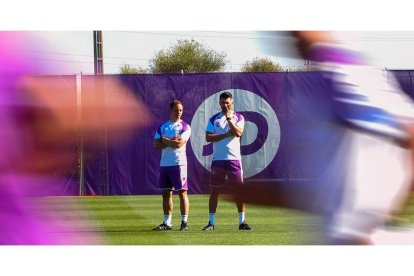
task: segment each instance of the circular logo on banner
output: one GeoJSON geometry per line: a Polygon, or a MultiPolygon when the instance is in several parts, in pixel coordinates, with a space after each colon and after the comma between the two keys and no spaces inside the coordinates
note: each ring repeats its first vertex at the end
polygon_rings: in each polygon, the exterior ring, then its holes
{"type": "Polygon", "coordinates": [[[191,123],[192,133],[190,141],[194,153],[197,159],[203,167],[210,171],[213,150],[212,143],[207,143],[205,139],[205,132],[208,120],[215,114],[221,111],[219,104],[219,95],[225,91],[229,91],[233,94],[234,107],[234,111],[243,115],[245,119],[245,124],[241,142],[242,165],[244,177],[251,177],[263,171],[270,163],[274,158],[279,147],[280,139],[280,125],[277,117],[272,107],[260,96],[250,91],[239,89],[228,89],[216,93],[207,98],[197,109],[191,123]]]}

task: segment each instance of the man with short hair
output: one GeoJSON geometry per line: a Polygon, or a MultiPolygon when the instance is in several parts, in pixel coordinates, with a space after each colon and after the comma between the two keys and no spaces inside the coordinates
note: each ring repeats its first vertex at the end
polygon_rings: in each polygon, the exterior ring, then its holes
{"type": "MultiPolygon", "coordinates": [[[[219,98],[219,104],[221,108],[221,112],[217,113],[209,119],[206,130],[206,140],[213,143],[213,160],[211,166],[211,176],[210,183],[211,191],[209,201],[209,224],[202,229],[205,231],[215,230],[215,215],[218,202],[218,197],[222,187],[227,181],[233,184],[243,184],[243,173],[241,161],[240,141],[243,131],[245,119],[242,115],[233,111],[233,98],[231,93],[227,91],[222,93],[219,98]]],[[[239,230],[251,230],[251,228],[245,221],[245,204],[241,201],[236,201],[237,208],[239,213],[239,230]]]]}
{"type": "Polygon", "coordinates": [[[162,154],[160,163],[160,167],[159,187],[162,191],[164,218],[163,222],[152,230],[159,231],[172,230],[172,212],[173,206],[172,191],[177,189],[180,199],[181,221],[180,231],[184,231],[188,230],[188,222],[189,202],[187,194],[188,189],[187,170],[186,144],[190,137],[191,133],[191,127],[181,119],[183,112],[183,106],[180,101],[175,100],[170,103],[170,120],[160,125],[155,133],[154,142],[154,148],[162,150],[162,154]]]}

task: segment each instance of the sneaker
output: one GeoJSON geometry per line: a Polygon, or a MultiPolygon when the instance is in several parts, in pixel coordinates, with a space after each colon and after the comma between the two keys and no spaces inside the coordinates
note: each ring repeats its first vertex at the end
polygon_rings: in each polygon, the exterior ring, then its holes
{"type": "Polygon", "coordinates": [[[155,230],[153,231],[159,231],[172,230],[172,226],[173,225],[169,226],[163,222],[163,223],[156,227],[151,230],[155,230]]]}
{"type": "Polygon", "coordinates": [[[189,230],[188,225],[188,223],[183,221],[181,222],[180,231],[185,231],[189,230]]]}
{"type": "Polygon", "coordinates": [[[208,224],[208,225],[203,228],[202,230],[205,231],[210,231],[215,229],[215,228],[214,224],[210,224],[210,220],[208,224]]]}
{"type": "Polygon", "coordinates": [[[243,223],[239,225],[239,230],[252,230],[252,229],[247,223],[243,222],[243,223]]]}

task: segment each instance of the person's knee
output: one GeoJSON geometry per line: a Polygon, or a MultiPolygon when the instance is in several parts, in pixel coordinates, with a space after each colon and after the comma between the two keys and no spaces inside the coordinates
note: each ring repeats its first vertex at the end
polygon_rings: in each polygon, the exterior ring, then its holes
{"type": "Polygon", "coordinates": [[[168,191],[163,191],[162,194],[163,199],[170,199],[168,198],[172,197],[172,191],[170,190],[166,190],[168,191]]]}
{"type": "Polygon", "coordinates": [[[185,190],[181,191],[178,193],[180,199],[184,200],[188,198],[187,191],[185,190]]]}
{"type": "Polygon", "coordinates": [[[220,193],[220,192],[219,188],[213,187],[211,189],[210,196],[214,198],[218,197],[220,193]]]}

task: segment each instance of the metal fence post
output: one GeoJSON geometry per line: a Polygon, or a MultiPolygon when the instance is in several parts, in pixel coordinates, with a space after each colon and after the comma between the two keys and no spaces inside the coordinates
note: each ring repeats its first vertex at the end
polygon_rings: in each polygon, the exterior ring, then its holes
{"type": "Polygon", "coordinates": [[[77,117],[79,129],[78,144],[78,151],[77,160],[79,175],[79,194],[80,196],[84,195],[84,160],[83,155],[84,151],[83,146],[83,136],[82,113],[82,83],[81,78],[82,80],[82,75],[83,74],[80,73],[76,74],[76,82],[77,104],[77,117]]]}

